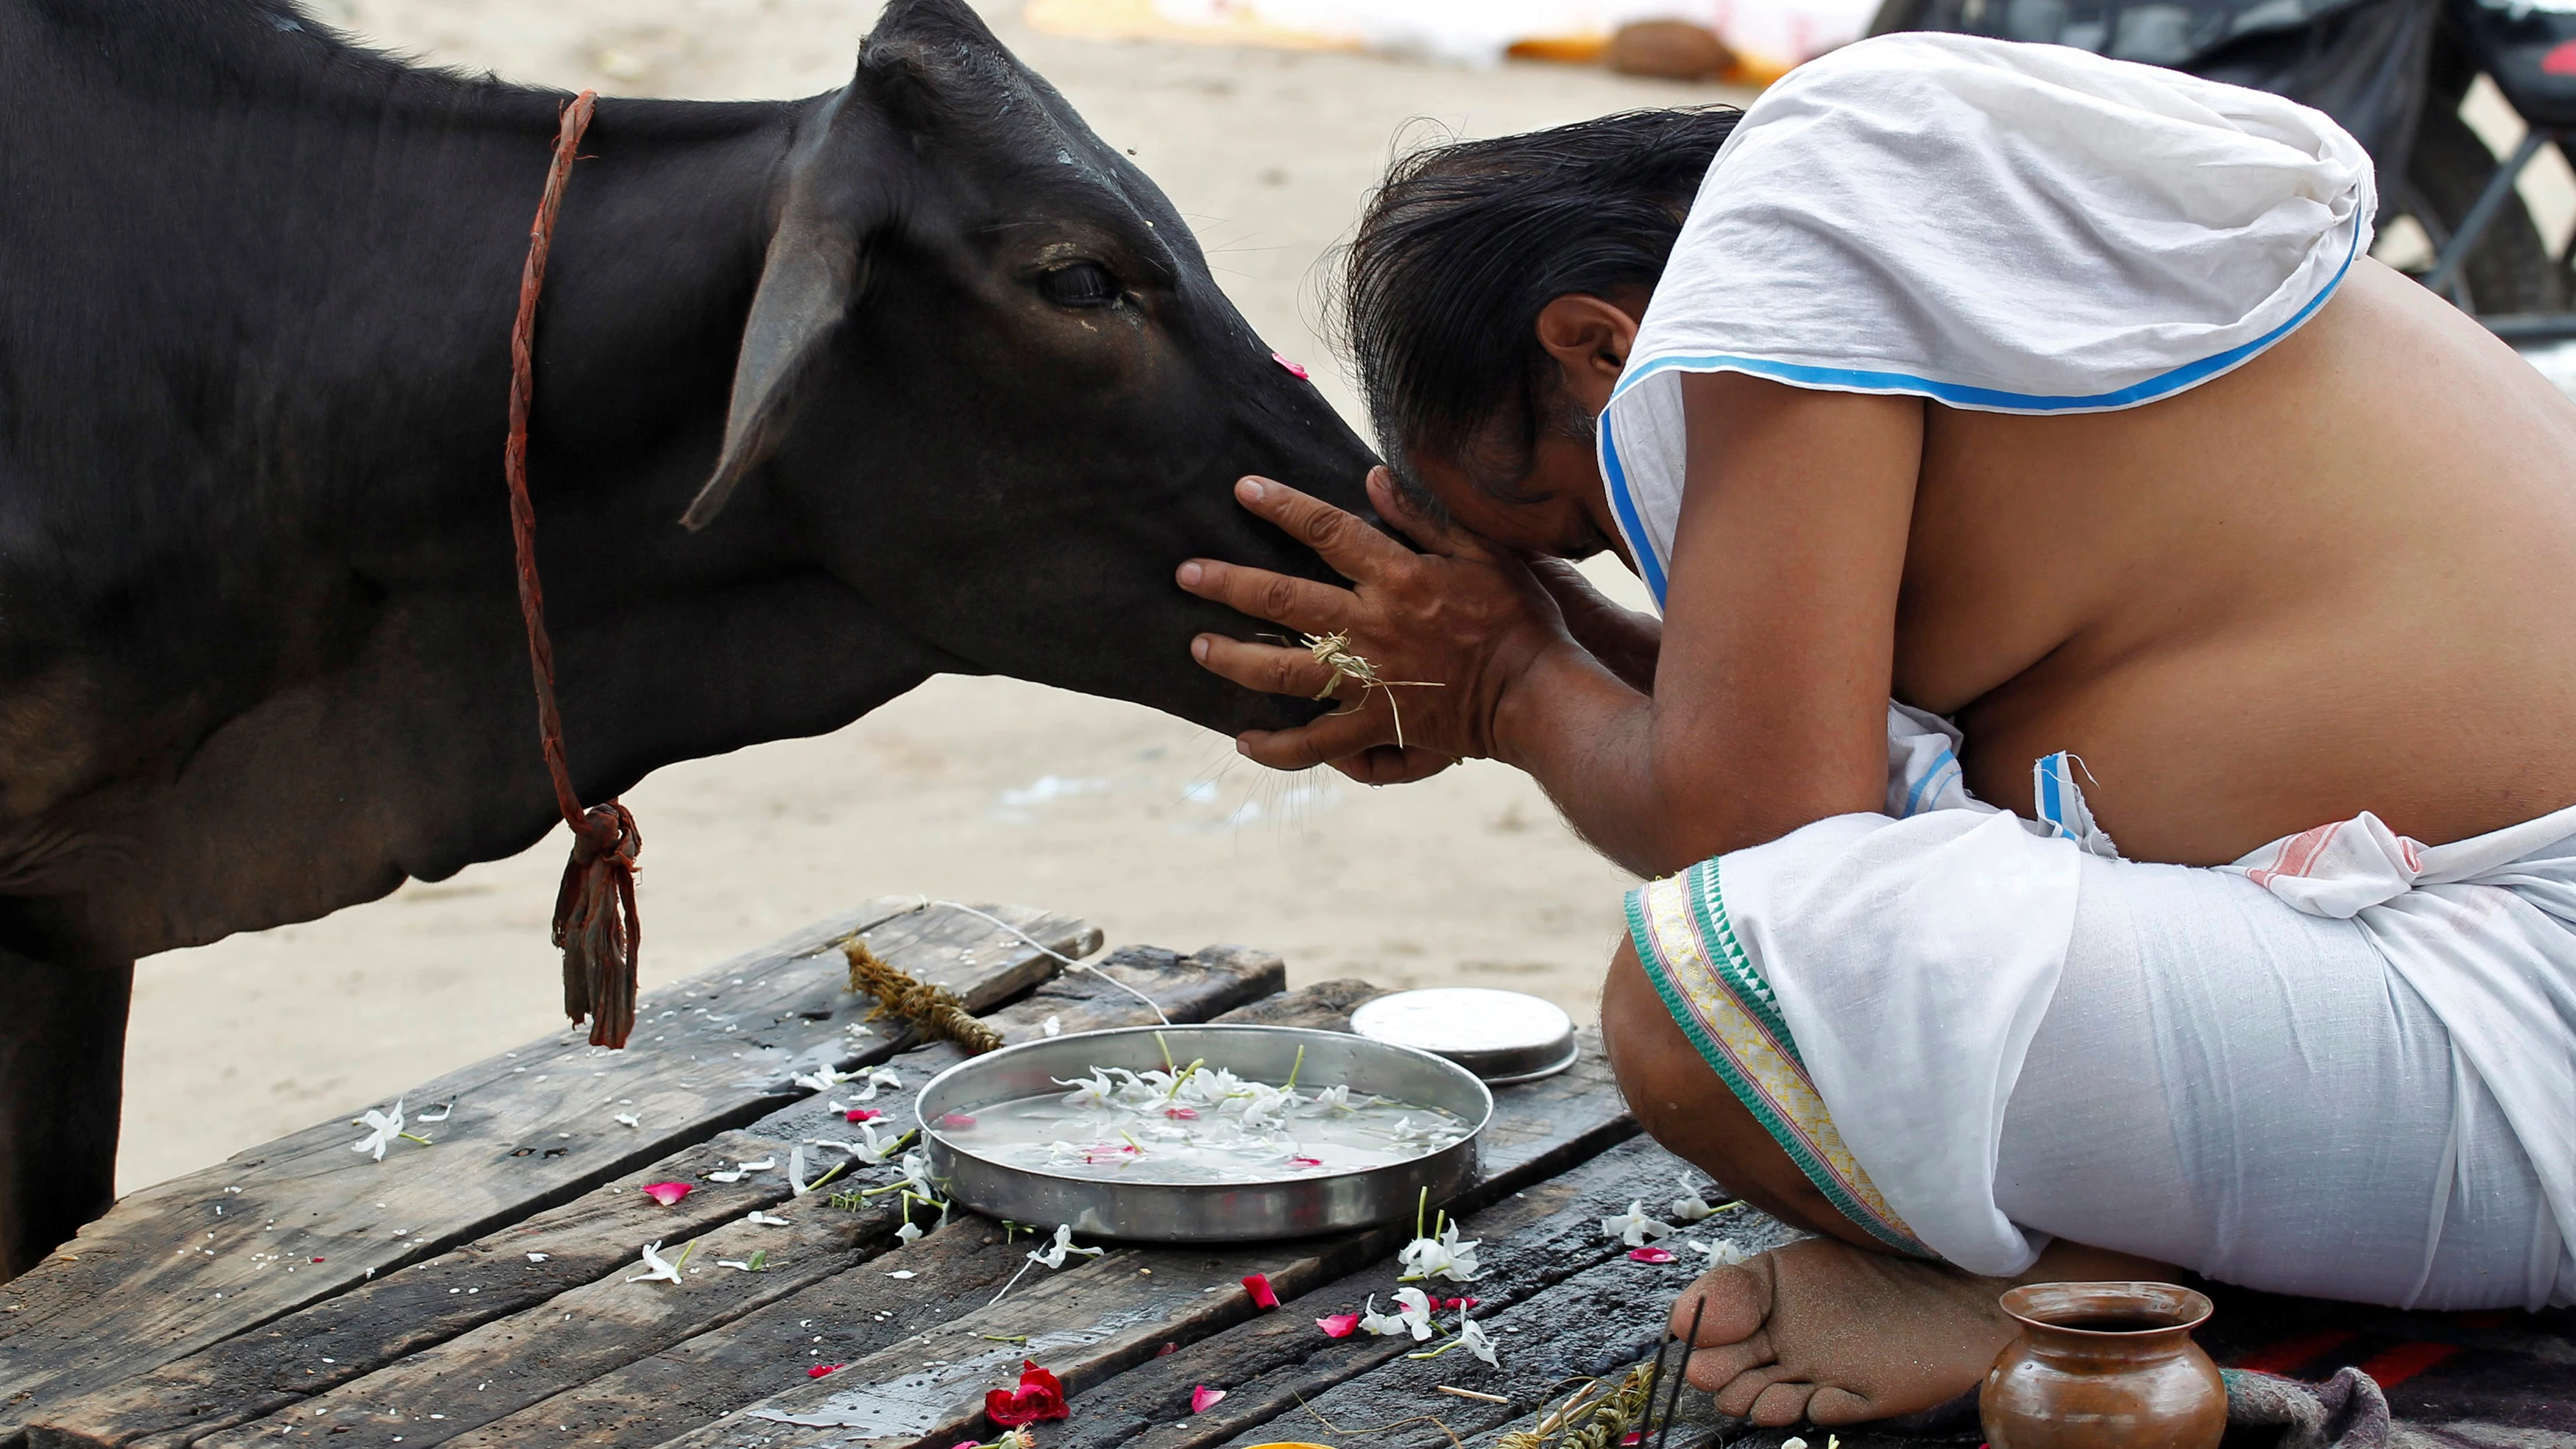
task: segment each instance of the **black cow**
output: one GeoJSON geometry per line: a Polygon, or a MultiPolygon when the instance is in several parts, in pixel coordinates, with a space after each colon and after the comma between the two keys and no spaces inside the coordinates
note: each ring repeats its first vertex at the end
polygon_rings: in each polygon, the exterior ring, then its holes
{"type": "MultiPolygon", "coordinates": [[[[135,957],[321,914],[527,847],[556,819],[537,747],[500,468],[517,281],[565,96],[405,65],[347,44],[279,0],[0,0],[0,1120],[0,1271],[18,1272],[109,1202],[124,1023],[135,957]]],[[[1288,723],[1284,705],[1226,686],[1189,662],[1187,636],[1248,623],[1178,592],[1170,571],[1196,553],[1314,574],[1317,560],[1230,500],[1238,474],[1281,476],[1356,508],[1369,451],[1237,315],[1165,197],[954,0],[895,0],[842,92],[795,103],[602,102],[569,185],[539,321],[531,477],[577,788],[597,802],[665,763],[838,727],[937,672],[995,672],[1148,703],[1220,730],[1288,723]]]]}

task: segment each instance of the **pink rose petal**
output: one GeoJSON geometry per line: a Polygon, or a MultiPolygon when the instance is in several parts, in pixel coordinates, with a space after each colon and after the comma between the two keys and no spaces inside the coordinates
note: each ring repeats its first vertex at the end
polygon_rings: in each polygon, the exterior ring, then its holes
{"type": "Polygon", "coordinates": [[[866,1108],[855,1108],[844,1111],[845,1119],[851,1122],[866,1122],[881,1118],[885,1114],[878,1109],[866,1108]]]}
{"type": "Polygon", "coordinates": [[[976,1120],[973,1116],[960,1113],[946,1113],[939,1119],[938,1126],[947,1129],[963,1129],[975,1126],[976,1120]]]}
{"type": "Polygon", "coordinates": [[[1194,1108],[1185,1106],[1178,1106],[1165,1109],[1165,1115],[1169,1118],[1184,1120],[1196,1120],[1200,1115],[1194,1108]]]}
{"type": "Polygon", "coordinates": [[[1668,1250],[1658,1247],[1645,1246],[1630,1250],[1626,1256],[1634,1261],[1650,1264],[1665,1264],[1675,1261],[1675,1255],[1668,1250]]]}
{"type": "Polygon", "coordinates": [[[674,1181],[667,1181],[643,1186],[642,1191],[658,1203],[667,1206],[677,1204],[693,1190],[692,1185],[674,1181]]]}
{"type": "Polygon", "coordinates": [[[1194,1388],[1191,1400],[1191,1410],[1193,1414],[1204,1413],[1226,1397],[1226,1391],[1199,1385],[1194,1388]]]}
{"type": "Polygon", "coordinates": [[[1274,349],[1272,356],[1274,361],[1293,375],[1302,380],[1310,380],[1310,375],[1307,369],[1274,349]]]}
{"type": "Polygon", "coordinates": [[[1316,1325],[1329,1337],[1337,1339],[1346,1338],[1356,1331],[1361,1316],[1358,1312],[1317,1318],[1316,1325]]]}
{"type": "Polygon", "coordinates": [[[1272,1285],[1265,1274],[1255,1273],[1245,1276],[1240,1280],[1249,1293],[1256,1306],[1265,1310],[1278,1308],[1279,1300],[1272,1285]]]}
{"type": "Polygon", "coordinates": [[[1315,1167],[1323,1165],[1321,1159],[1313,1156],[1300,1154],[1294,1155],[1289,1159],[1290,1165],[1298,1167],[1315,1167]]]}

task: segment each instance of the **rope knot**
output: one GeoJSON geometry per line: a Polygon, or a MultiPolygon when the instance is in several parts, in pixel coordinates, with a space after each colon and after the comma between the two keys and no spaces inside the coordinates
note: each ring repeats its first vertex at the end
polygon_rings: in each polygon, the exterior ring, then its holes
{"type": "Polygon", "coordinates": [[[613,801],[584,810],[574,825],[575,842],[560,885],[553,925],[553,943],[562,950],[565,1009],[571,1020],[591,1019],[590,1045],[623,1048],[634,1024],[640,937],[633,880],[641,847],[640,833],[630,812],[613,801]]]}

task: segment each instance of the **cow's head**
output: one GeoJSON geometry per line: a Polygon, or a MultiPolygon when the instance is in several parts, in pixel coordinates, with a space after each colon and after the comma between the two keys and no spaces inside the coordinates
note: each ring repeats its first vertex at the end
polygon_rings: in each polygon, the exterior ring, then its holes
{"type": "Polygon", "coordinates": [[[1246,635],[1263,627],[1179,591],[1172,572],[1188,556],[1212,556],[1326,577],[1314,555],[1238,507],[1230,487],[1245,472],[1279,478],[1359,511],[1370,453],[1311,385],[1280,362],[1216,287],[1198,245],[1162,193],[954,0],[895,0],[865,44],[853,83],[805,117],[781,185],[781,210],[742,346],[719,465],[684,521],[705,528],[741,489],[785,510],[824,565],[908,631],[981,669],[1152,704],[1218,729],[1281,725],[1309,711],[1223,683],[1190,662],[1186,640],[1205,628],[1246,635]]]}

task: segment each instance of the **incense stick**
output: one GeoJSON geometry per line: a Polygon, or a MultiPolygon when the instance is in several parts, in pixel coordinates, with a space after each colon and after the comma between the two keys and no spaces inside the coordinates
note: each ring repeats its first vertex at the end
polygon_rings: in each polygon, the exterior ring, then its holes
{"type": "Polygon", "coordinates": [[[1696,1341],[1706,1304],[1704,1292],[1696,1301],[1692,1320],[1685,1340],[1681,1360],[1676,1369],[1672,1388],[1667,1398],[1664,1416],[1657,1434],[1656,1449],[1668,1449],[1671,1430],[1678,1411],[1678,1403],[1682,1389],[1686,1384],[1687,1369],[1696,1348],[1696,1341]]]}

